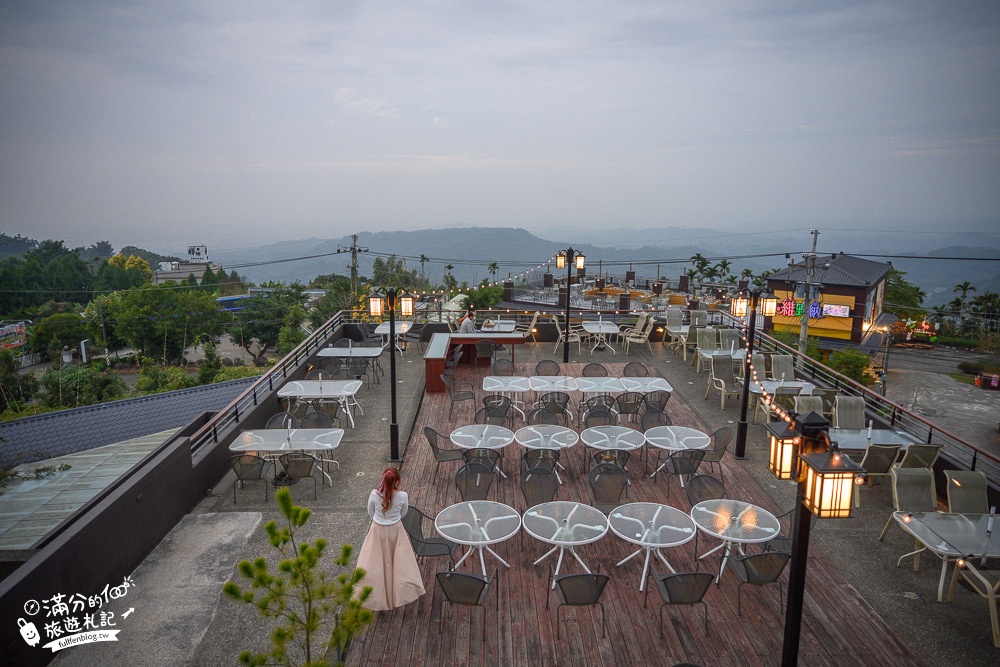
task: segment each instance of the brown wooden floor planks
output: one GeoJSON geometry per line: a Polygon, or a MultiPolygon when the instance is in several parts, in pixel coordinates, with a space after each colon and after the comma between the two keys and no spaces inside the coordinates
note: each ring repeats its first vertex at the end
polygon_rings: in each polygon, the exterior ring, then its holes
{"type": "MultiPolygon", "coordinates": [[[[744,588],[742,617],[736,614],[737,577],[728,569],[706,595],[709,612],[709,634],[704,636],[702,607],[667,608],[664,613],[664,640],[659,636],[658,613],[661,602],[655,588],[649,592],[649,605],[644,610],[639,584],[642,568],[642,555],[619,568],[615,564],[636,549],[609,532],[602,540],[579,549],[580,556],[594,572],[599,567],[612,577],[603,597],[608,637],[601,639],[601,614],[597,608],[563,608],[561,638],[556,640],[556,595],[546,587],[549,568],[555,565],[556,554],[536,566],[531,563],[550,548],[523,534],[493,547],[512,567],[501,567],[498,579],[500,609],[497,613],[495,591],[490,592],[485,606],[486,644],[482,644],[483,610],[447,605],[444,634],[437,635],[442,599],[434,574],[447,568],[445,558],[424,559],[420,564],[428,594],[405,609],[379,613],[367,633],[352,646],[348,665],[465,665],[485,667],[515,665],[667,665],[687,661],[703,665],[775,665],[780,662],[784,617],[780,611],[777,586],[744,588]]],[[[820,553],[810,553],[801,646],[804,665],[867,664],[873,656],[880,655],[882,664],[919,665],[919,661],[820,553]]],[[[447,438],[453,428],[473,421],[472,401],[455,405],[450,419],[448,394],[425,394],[406,452],[402,477],[412,505],[432,517],[459,499],[452,480],[461,462],[441,463],[435,484],[430,483],[437,465],[422,433],[429,425],[447,438]]],[[[686,511],[690,509],[677,479],[670,479],[671,495],[666,497],[667,480],[651,479],[643,471],[643,463],[635,456],[629,465],[632,501],[665,502],[686,511]]],[[[783,513],[749,474],[727,455],[722,465],[729,495],[761,505],[776,514],[783,513]]],[[[524,502],[518,487],[521,449],[514,443],[505,454],[501,465],[509,477],[495,483],[495,499],[523,511],[524,502]]],[[[579,445],[566,453],[558,499],[587,501],[588,492],[579,445]]],[[[718,570],[720,560],[717,554],[698,562],[693,541],[665,553],[677,571],[718,570]]],[[[665,409],[675,424],[705,429],[691,408],[675,395],[665,409]]],[[[458,367],[459,381],[472,382],[481,398],[481,380],[488,370],[458,367]]],[[[580,375],[584,363],[563,365],[563,375],[580,375]]],[[[582,571],[572,557],[563,560],[565,574],[582,571]]],[[[479,559],[471,556],[461,570],[479,573],[479,559]]],[[[704,553],[718,542],[700,536],[698,550],[704,553]]],[[[621,374],[625,362],[605,364],[611,375],[621,374]]],[[[534,364],[518,362],[517,372],[532,375],[534,364]]],[[[490,572],[497,562],[487,554],[487,567],[490,572]]],[[[570,393],[574,404],[582,397],[578,391],[570,393]]],[[[656,571],[664,572],[664,565],[654,559],[656,571]]]]}

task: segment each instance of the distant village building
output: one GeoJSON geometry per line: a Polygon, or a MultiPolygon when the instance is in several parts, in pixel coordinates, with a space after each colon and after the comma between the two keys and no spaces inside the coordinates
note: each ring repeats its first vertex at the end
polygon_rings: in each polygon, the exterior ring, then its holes
{"type": "MultiPolygon", "coordinates": [[[[820,285],[820,294],[809,311],[809,335],[861,344],[874,327],[880,326],[879,318],[883,313],[887,279],[891,264],[863,259],[841,253],[826,257],[817,257],[813,282],[820,285]]],[[[804,301],[801,289],[796,290],[796,285],[805,285],[807,278],[805,263],[798,263],[768,275],[768,288],[778,299],[778,314],[772,318],[771,325],[775,331],[799,333],[804,301]]]]}
{"type": "Polygon", "coordinates": [[[206,246],[188,246],[188,260],[180,262],[161,262],[153,272],[153,285],[159,285],[170,281],[179,282],[184,281],[193,275],[200,285],[205,272],[209,267],[215,273],[220,267],[209,261],[206,246]]]}

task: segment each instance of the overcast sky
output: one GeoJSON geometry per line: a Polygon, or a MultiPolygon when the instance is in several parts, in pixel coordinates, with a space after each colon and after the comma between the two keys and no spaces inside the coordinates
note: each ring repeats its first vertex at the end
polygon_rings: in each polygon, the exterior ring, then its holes
{"type": "Polygon", "coordinates": [[[0,5],[0,230],[81,245],[107,238],[114,244],[239,247],[286,238],[336,237],[353,232],[452,226],[520,226],[543,235],[553,228],[702,226],[722,229],[876,223],[883,229],[918,221],[997,220],[1000,202],[1000,2],[874,2],[664,2],[566,0],[397,2],[99,1],[4,0],[0,5]]]}

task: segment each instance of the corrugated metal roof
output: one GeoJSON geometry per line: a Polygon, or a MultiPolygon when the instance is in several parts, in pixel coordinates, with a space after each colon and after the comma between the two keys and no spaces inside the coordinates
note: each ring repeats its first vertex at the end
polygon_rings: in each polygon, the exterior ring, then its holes
{"type": "MultiPolygon", "coordinates": [[[[889,263],[877,262],[843,254],[838,254],[827,257],[817,256],[815,282],[825,285],[860,287],[868,285],[874,285],[886,275],[891,267],[889,263]],[[831,265],[829,269],[819,268],[827,264],[831,265]]],[[[780,270],[768,276],[768,280],[794,282],[806,282],[806,270],[803,262],[780,270]]]]}
{"type": "Polygon", "coordinates": [[[221,410],[258,378],[246,378],[237,380],[42,414],[0,424],[0,437],[4,441],[0,453],[4,465],[15,465],[78,452],[182,426],[204,412],[221,410]]]}

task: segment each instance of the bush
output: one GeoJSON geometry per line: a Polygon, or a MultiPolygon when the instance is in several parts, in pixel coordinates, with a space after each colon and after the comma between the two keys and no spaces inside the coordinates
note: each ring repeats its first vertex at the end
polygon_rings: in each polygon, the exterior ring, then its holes
{"type": "Polygon", "coordinates": [[[859,383],[867,385],[872,384],[875,378],[869,371],[871,361],[869,356],[859,350],[847,349],[833,352],[827,365],[832,369],[859,383]]]}
{"type": "Polygon", "coordinates": [[[946,336],[939,336],[937,342],[938,344],[953,347],[968,349],[974,349],[979,346],[979,341],[976,339],[946,336]]]}
{"type": "Polygon", "coordinates": [[[38,388],[38,380],[32,373],[20,373],[18,365],[14,360],[13,352],[8,349],[0,350],[0,412],[4,411],[11,407],[19,408],[26,402],[30,400],[38,388]]]}
{"type": "Polygon", "coordinates": [[[269,369],[260,367],[240,366],[236,367],[224,368],[216,374],[214,382],[216,383],[245,378],[250,377],[257,377],[264,373],[269,369]]]}
{"type": "Polygon", "coordinates": [[[976,361],[963,361],[958,364],[958,370],[967,374],[975,375],[986,371],[987,363],[985,360],[978,360],[976,361]]]}
{"type": "Polygon", "coordinates": [[[44,393],[43,400],[46,406],[57,408],[72,408],[115,400],[125,395],[128,389],[124,381],[99,361],[96,365],[67,366],[59,368],[52,367],[42,377],[40,383],[44,393]]]}
{"type": "Polygon", "coordinates": [[[160,368],[152,358],[143,358],[139,375],[134,391],[141,394],[148,394],[192,387],[198,384],[197,379],[189,376],[184,369],[177,367],[160,368]]]}
{"type": "Polygon", "coordinates": [[[48,353],[54,360],[59,358],[60,351],[66,346],[73,349],[79,346],[81,341],[87,338],[86,325],[85,320],[75,313],[65,313],[52,315],[43,319],[35,326],[31,336],[30,345],[33,351],[48,353]]]}

